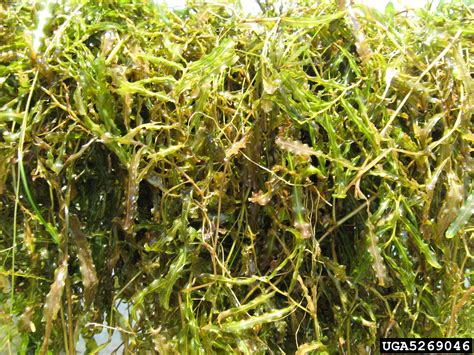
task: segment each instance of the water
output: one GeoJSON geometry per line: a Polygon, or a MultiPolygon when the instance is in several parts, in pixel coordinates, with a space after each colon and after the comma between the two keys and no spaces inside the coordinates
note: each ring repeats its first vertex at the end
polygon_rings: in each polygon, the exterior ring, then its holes
{"type": "MultiPolygon", "coordinates": [[[[97,327],[102,327],[102,331],[94,336],[95,341],[99,347],[106,344],[107,345],[98,352],[99,355],[107,355],[112,353],[119,354],[124,354],[124,348],[122,339],[120,331],[116,329],[112,330],[112,333],[109,337],[109,333],[112,328],[111,328],[105,320],[103,325],[96,325],[90,324],[90,327],[96,326],[97,327]]],[[[117,310],[120,314],[126,321],[128,324],[129,305],[121,300],[116,300],[115,306],[117,310]]],[[[86,343],[83,337],[80,336],[76,346],[76,350],[77,354],[86,354],[86,343]]]]}

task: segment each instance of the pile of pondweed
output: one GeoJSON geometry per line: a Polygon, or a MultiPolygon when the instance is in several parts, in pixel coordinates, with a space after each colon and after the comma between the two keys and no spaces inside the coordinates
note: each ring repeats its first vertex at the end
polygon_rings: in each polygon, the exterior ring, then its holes
{"type": "Polygon", "coordinates": [[[396,13],[389,5],[384,15],[371,9],[331,5],[332,1],[290,3],[282,8],[262,1],[262,14],[244,17],[238,5],[193,3],[185,10],[173,12],[164,7],[139,2],[71,0],[42,12],[27,0],[0,5],[0,342],[6,351],[73,352],[77,349],[100,350],[95,334],[106,331],[124,351],[156,350],[162,353],[346,352],[351,353],[377,352],[378,337],[461,336],[472,334],[473,315],[472,234],[473,185],[472,134],[473,93],[472,64],[474,34],[471,9],[460,3],[439,6],[438,10],[396,13]]]}

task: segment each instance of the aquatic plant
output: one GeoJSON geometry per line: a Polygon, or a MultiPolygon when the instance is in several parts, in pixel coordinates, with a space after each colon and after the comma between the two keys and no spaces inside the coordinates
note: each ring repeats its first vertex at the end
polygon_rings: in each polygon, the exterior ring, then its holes
{"type": "Polygon", "coordinates": [[[330,1],[297,1],[281,7],[270,1],[260,1],[261,13],[246,16],[237,2],[189,3],[185,9],[175,11],[149,2],[72,0],[45,6],[22,0],[0,5],[0,342],[3,352],[73,353],[81,348],[94,353],[106,348],[109,342],[127,352],[154,351],[161,353],[376,353],[379,337],[472,336],[474,287],[472,270],[473,148],[472,9],[462,2],[441,3],[438,8],[396,13],[390,4],[383,13],[369,8],[330,1]],[[107,333],[110,340],[100,343],[98,335],[107,333]]]}

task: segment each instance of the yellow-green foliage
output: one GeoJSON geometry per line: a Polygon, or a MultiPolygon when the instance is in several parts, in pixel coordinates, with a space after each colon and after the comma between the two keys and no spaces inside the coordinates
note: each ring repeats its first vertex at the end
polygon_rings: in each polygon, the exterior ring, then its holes
{"type": "Polygon", "coordinates": [[[377,350],[379,337],[443,337],[472,335],[473,314],[472,241],[473,184],[472,180],[473,48],[472,9],[458,1],[432,9],[395,13],[391,5],[382,13],[363,7],[345,7],[344,1],[290,2],[281,7],[262,0],[260,14],[244,15],[238,3],[190,3],[186,9],[174,11],[143,1],[104,1],[72,0],[50,6],[50,16],[28,0],[0,4],[0,340],[1,352],[96,351],[106,346],[95,334],[105,332],[114,340],[103,352],[117,348],[134,353],[147,350],[163,353],[358,353],[377,350]]]}

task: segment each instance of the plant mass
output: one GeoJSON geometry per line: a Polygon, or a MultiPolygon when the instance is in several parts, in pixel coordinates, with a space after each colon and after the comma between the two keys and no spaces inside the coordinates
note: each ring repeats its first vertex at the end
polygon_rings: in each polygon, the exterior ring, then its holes
{"type": "Polygon", "coordinates": [[[190,1],[185,9],[175,11],[151,2],[71,0],[47,5],[23,0],[0,5],[0,348],[2,353],[142,352],[155,351],[164,354],[236,353],[377,353],[379,337],[459,337],[472,335],[473,313],[473,131],[474,86],[472,68],[474,31],[472,9],[460,1],[439,4],[438,9],[397,12],[389,4],[383,14],[370,8],[331,1],[300,1],[282,5],[260,0],[261,13],[246,16],[238,3],[190,1]]]}

